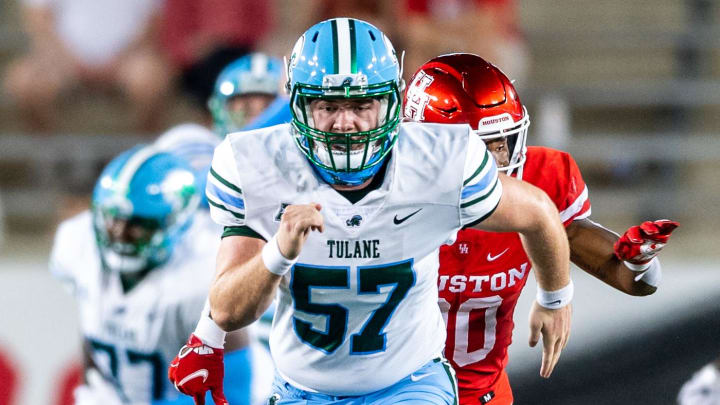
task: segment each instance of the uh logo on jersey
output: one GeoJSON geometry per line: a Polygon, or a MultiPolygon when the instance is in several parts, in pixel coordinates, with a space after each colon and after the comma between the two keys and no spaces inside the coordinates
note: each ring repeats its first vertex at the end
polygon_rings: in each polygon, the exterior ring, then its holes
{"type": "Polygon", "coordinates": [[[458,253],[462,255],[468,255],[470,251],[470,245],[466,242],[461,242],[457,244],[458,253]]]}
{"type": "Polygon", "coordinates": [[[458,233],[458,238],[455,242],[450,249],[450,251],[457,260],[464,261],[470,258],[472,253],[474,253],[474,244],[472,239],[467,238],[463,237],[462,233],[458,233]]]}

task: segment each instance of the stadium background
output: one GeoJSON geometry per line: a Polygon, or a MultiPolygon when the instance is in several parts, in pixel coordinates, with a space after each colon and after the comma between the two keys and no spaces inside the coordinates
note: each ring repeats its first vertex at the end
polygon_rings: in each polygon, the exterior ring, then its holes
{"type": "MultiPolygon", "coordinates": [[[[531,115],[529,143],[555,146],[573,153],[589,185],[594,219],[618,232],[644,219],[671,218],[681,223],[663,257],[664,282],[656,294],[646,298],[626,297],[574,269],[575,290],[573,335],[550,381],[538,378],[540,350],[527,348],[527,311],[534,294],[534,283],[530,281],[517,307],[515,340],[511,349],[509,369],[518,404],[592,404],[596,403],[637,404],[672,403],[681,384],[696,370],[720,354],[720,242],[716,230],[720,225],[720,36],[720,3],[712,0],[606,0],[522,0],[517,2],[518,20],[531,56],[527,77],[516,85],[531,115]]],[[[86,203],[88,193],[101,166],[116,153],[153,136],[127,131],[115,100],[84,93],[69,101],[62,129],[49,135],[23,131],[4,93],[0,92],[0,360],[0,405],[58,404],[63,379],[68,377],[80,350],[74,303],[47,274],[46,262],[56,222],[86,203]],[[13,403],[2,402],[11,389],[17,390],[13,403]]],[[[0,5],[0,72],[27,44],[19,20],[17,0],[1,0],[0,5]]],[[[167,101],[172,104],[169,125],[192,117],[187,101],[177,94],[167,101]]],[[[277,26],[291,20],[289,0],[276,0],[277,26]]],[[[289,49],[289,45],[278,39],[271,50],[289,49]]]]}

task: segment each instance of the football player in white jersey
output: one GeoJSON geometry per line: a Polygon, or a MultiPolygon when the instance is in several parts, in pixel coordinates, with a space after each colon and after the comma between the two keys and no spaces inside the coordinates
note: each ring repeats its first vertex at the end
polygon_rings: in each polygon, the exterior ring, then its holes
{"type": "MultiPolygon", "coordinates": [[[[154,143],[157,147],[180,156],[188,161],[195,172],[199,187],[203,191],[215,147],[223,140],[227,133],[270,126],[291,121],[291,116],[286,97],[281,94],[282,82],[281,61],[262,53],[256,52],[244,56],[231,63],[223,69],[216,80],[212,96],[207,102],[213,118],[212,130],[198,123],[185,123],[174,126],[163,133],[154,143]]],[[[201,208],[208,208],[203,192],[201,208]]]]}
{"type": "MultiPolygon", "coordinates": [[[[81,329],[84,337],[85,381],[75,392],[75,404],[188,404],[188,398],[180,395],[165,379],[166,367],[193,328],[205,303],[212,274],[208,267],[214,265],[214,252],[218,247],[217,226],[206,216],[195,215],[200,195],[193,172],[183,159],[150,146],[135,148],[118,156],[105,168],[94,190],[91,209],[64,222],[59,226],[50,258],[50,267],[53,274],[69,285],[78,303],[81,329]]],[[[228,354],[228,376],[236,387],[228,395],[237,404],[249,404],[249,379],[240,364],[247,363],[247,354],[234,352],[228,354]]],[[[235,332],[227,350],[247,344],[246,337],[235,332]]]]}
{"type": "Polygon", "coordinates": [[[213,129],[221,138],[225,137],[228,133],[265,127],[288,122],[292,119],[286,96],[282,92],[282,64],[280,60],[262,53],[256,52],[242,57],[226,66],[221,72],[216,80],[212,96],[208,101],[208,106],[213,118],[213,129]]]}
{"type": "Polygon", "coordinates": [[[441,356],[446,332],[437,301],[438,247],[454,240],[456,232],[467,225],[489,230],[519,232],[538,271],[539,299],[531,314],[535,332],[543,335],[542,375],[549,377],[569,336],[572,286],[569,276],[568,246],[558,212],[547,196],[535,187],[498,174],[494,159],[467,125],[400,124],[402,79],[400,65],[390,41],[376,27],[357,19],[339,18],[320,22],[301,35],[290,56],[288,73],[293,123],[254,131],[229,134],[215,152],[206,191],[213,218],[225,227],[218,255],[215,280],[210,290],[210,307],[169,369],[170,378],[183,393],[199,397],[208,389],[217,403],[225,403],[222,384],[222,350],[225,332],[243,327],[258,318],[277,294],[277,309],[269,341],[277,369],[272,402],[279,404],[363,403],[368,404],[408,403],[451,404],[456,402],[455,379],[451,368],[441,356]]]}

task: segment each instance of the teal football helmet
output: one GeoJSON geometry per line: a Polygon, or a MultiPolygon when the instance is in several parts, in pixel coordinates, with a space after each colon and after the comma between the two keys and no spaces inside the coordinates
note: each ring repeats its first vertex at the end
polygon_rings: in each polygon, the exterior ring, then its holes
{"type": "Polygon", "coordinates": [[[293,48],[287,68],[288,74],[287,87],[291,94],[290,100],[296,144],[313,165],[320,176],[329,184],[358,185],[375,175],[396,142],[402,102],[401,92],[404,86],[401,66],[391,42],[380,30],[365,21],[349,18],[335,18],[318,23],[306,31],[298,40],[293,48]],[[380,102],[380,110],[377,127],[368,131],[349,133],[326,132],[316,128],[313,121],[310,106],[314,100],[355,100],[372,98],[380,102]]]}
{"type": "Polygon", "coordinates": [[[208,102],[208,106],[213,117],[215,131],[223,137],[229,133],[239,131],[249,122],[246,112],[241,109],[237,110],[230,108],[230,102],[236,97],[248,95],[258,95],[277,96],[282,90],[282,64],[280,60],[261,53],[252,53],[242,57],[231,63],[223,69],[216,80],[213,93],[208,102]]]}
{"type": "Polygon", "coordinates": [[[200,200],[200,195],[192,168],[181,158],[171,153],[163,152],[152,146],[139,146],[120,155],[111,161],[103,171],[94,189],[91,206],[95,234],[102,262],[109,270],[121,273],[132,273],[153,268],[166,262],[171,255],[174,247],[189,227],[200,200]]]}

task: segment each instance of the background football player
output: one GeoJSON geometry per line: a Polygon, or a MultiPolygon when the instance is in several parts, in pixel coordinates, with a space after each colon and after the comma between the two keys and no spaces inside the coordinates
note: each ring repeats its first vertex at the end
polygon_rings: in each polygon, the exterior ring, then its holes
{"type": "Polygon", "coordinates": [[[278,404],[356,403],[385,404],[403,401],[436,404],[456,402],[454,373],[441,356],[446,331],[437,302],[438,246],[453,240],[458,229],[466,225],[522,233],[538,270],[539,286],[545,291],[532,313],[534,332],[543,335],[544,351],[541,373],[549,376],[568,337],[572,285],[570,281],[567,242],[556,208],[545,194],[533,186],[506,176],[501,180],[484,143],[465,126],[401,123],[401,68],[392,45],[382,32],[362,20],[339,18],[320,22],[301,35],[292,52],[288,67],[293,124],[228,135],[215,153],[206,191],[214,220],[226,227],[219,251],[216,278],[210,291],[211,310],[204,315],[185,347],[171,365],[170,378],[182,392],[198,397],[210,389],[216,402],[225,403],[222,391],[222,351],[225,330],[233,330],[255,321],[276,295],[278,305],[269,341],[277,368],[273,399],[278,404]],[[208,371],[207,379],[190,378],[202,370],[208,371]]]}
{"type": "Polygon", "coordinates": [[[197,123],[185,123],[174,126],[159,136],[155,143],[158,148],[168,151],[185,159],[195,172],[199,190],[203,190],[200,207],[209,209],[204,193],[204,189],[213,154],[215,148],[228,133],[246,129],[254,129],[289,122],[291,118],[286,96],[282,92],[282,80],[281,61],[265,54],[256,52],[244,56],[231,63],[223,69],[216,80],[213,93],[207,104],[213,119],[212,130],[197,123]]]}
{"type": "MultiPolygon", "coordinates": [[[[75,390],[76,404],[162,404],[189,403],[188,398],[180,395],[165,378],[167,365],[192,330],[205,303],[218,243],[217,228],[206,215],[195,215],[200,197],[193,171],[183,159],[152,146],[134,148],[113,159],[103,171],[93,192],[91,208],[59,225],[50,259],[51,273],[69,285],[77,301],[84,344],[85,383],[75,390]]],[[[228,378],[234,381],[228,394],[235,404],[249,404],[248,352],[241,349],[227,355],[228,378]]],[[[247,336],[239,330],[228,341],[227,350],[247,346],[247,336]]]]}
{"type": "Polygon", "coordinates": [[[213,93],[208,102],[208,106],[213,118],[213,129],[223,139],[228,133],[265,127],[288,122],[292,119],[287,98],[282,92],[282,61],[262,53],[252,53],[242,57],[226,66],[221,72],[216,80],[213,93]]]}
{"type": "MultiPolygon", "coordinates": [[[[283,93],[281,61],[265,54],[256,52],[244,56],[231,63],[223,69],[216,80],[213,93],[208,103],[214,122],[212,130],[196,123],[187,123],[178,125],[166,131],[155,142],[155,146],[163,150],[169,151],[185,159],[195,172],[199,190],[204,190],[214,149],[228,133],[264,127],[289,122],[291,117],[287,96],[283,93]]],[[[264,402],[269,391],[274,369],[267,344],[273,311],[272,305],[261,318],[249,328],[252,358],[252,388],[253,403],[264,402]],[[255,342],[261,343],[263,347],[256,347],[255,342]]],[[[202,215],[207,215],[209,204],[203,191],[200,206],[203,210],[202,215]]],[[[222,232],[222,226],[216,224],[218,237],[222,232]]]]}
{"type": "MultiPolygon", "coordinates": [[[[648,295],[655,291],[662,276],[657,256],[678,224],[667,220],[648,222],[629,228],[621,237],[589,219],[591,210],[587,187],[574,160],[568,153],[545,147],[526,147],[529,116],[510,80],[498,68],[474,54],[451,54],[435,58],[426,63],[416,72],[406,93],[404,114],[407,119],[438,123],[467,123],[486,144],[501,171],[543,189],[556,205],[566,229],[572,261],[582,269],[622,292],[633,295],[648,295]]],[[[455,244],[440,249],[439,301],[447,326],[446,355],[458,374],[461,404],[512,404],[513,397],[504,368],[507,363],[507,349],[511,342],[514,309],[532,265],[526,254],[520,236],[510,233],[493,233],[466,228],[459,232],[455,244]]],[[[535,333],[530,336],[530,346],[537,344],[539,336],[535,333]]]]}

